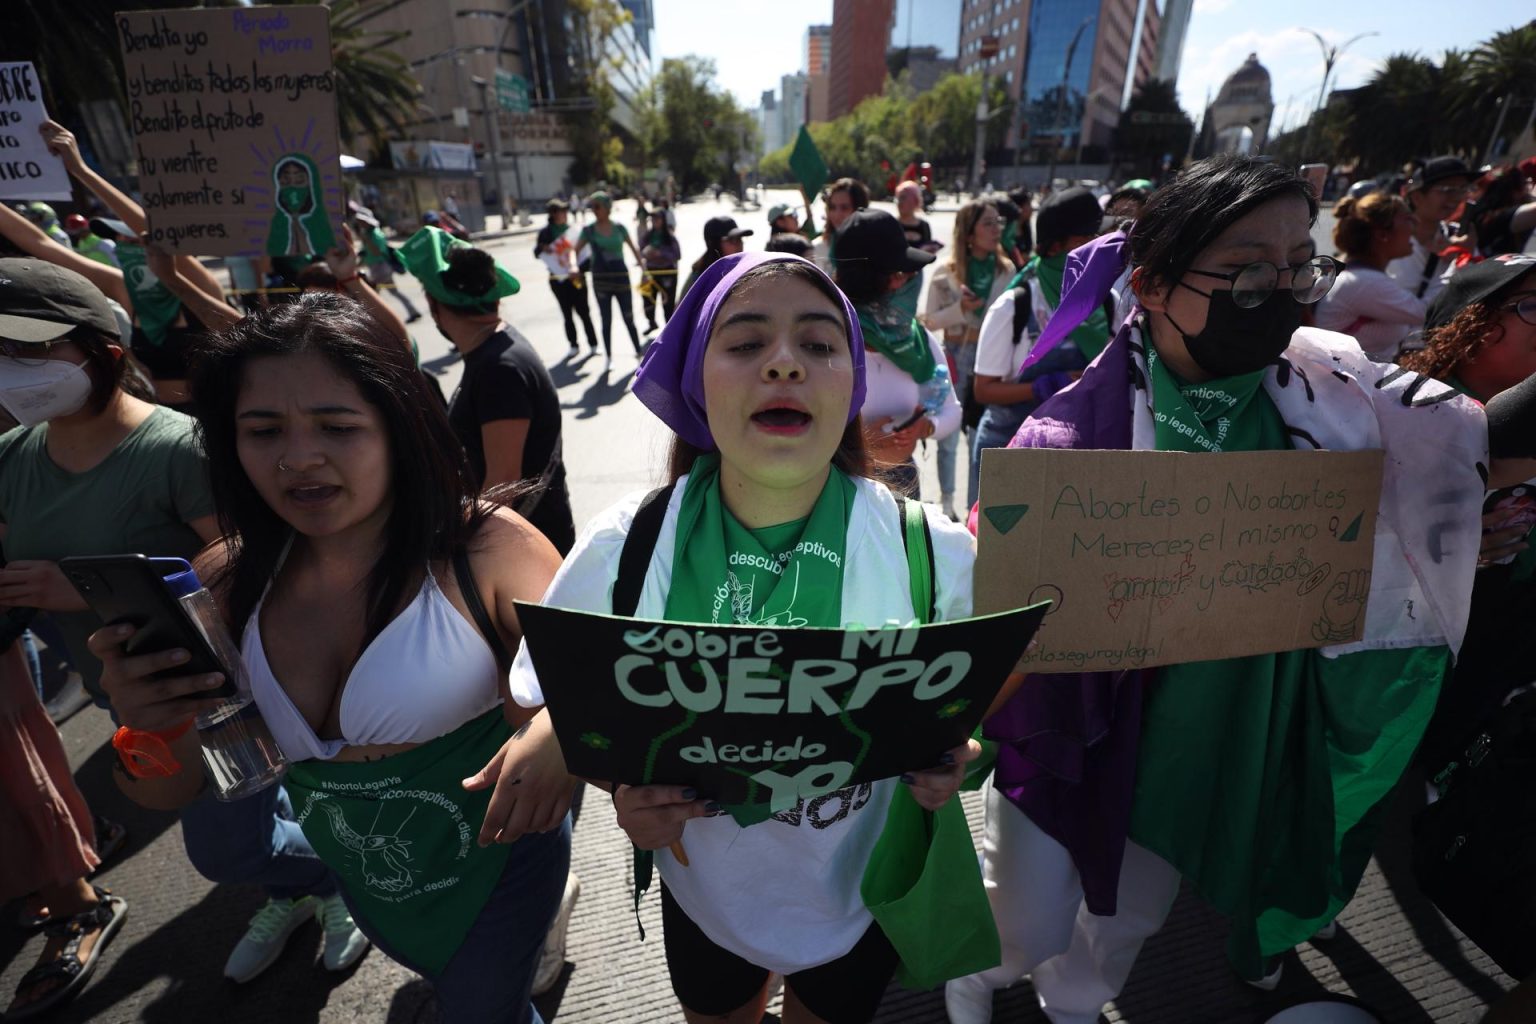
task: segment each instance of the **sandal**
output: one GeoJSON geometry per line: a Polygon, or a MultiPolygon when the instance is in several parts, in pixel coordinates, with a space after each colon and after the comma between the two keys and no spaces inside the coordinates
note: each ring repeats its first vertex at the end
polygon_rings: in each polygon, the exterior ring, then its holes
{"type": "Polygon", "coordinates": [[[93,887],[98,899],[97,905],[65,920],[50,922],[44,932],[50,938],[63,938],[67,940],[57,958],[35,965],[21,978],[16,990],[17,995],[46,981],[59,980],[65,982],[42,998],[6,1012],[5,1021],[18,1021],[38,1016],[73,998],[84,988],[94,970],[104,949],[120,928],[127,913],[127,902],[100,887],[93,887]],[[82,941],[93,931],[100,933],[83,961],[78,953],[82,941]]]}
{"type": "MultiPolygon", "coordinates": [[[[96,847],[99,863],[93,874],[99,872],[126,844],[127,830],[122,824],[98,815],[93,815],[93,823],[96,839],[96,847]]],[[[29,933],[43,928],[51,919],[49,907],[36,905],[40,902],[37,892],[33,892],[24,897],[22,907],[17,919],[17,927],[29,933]]]]}

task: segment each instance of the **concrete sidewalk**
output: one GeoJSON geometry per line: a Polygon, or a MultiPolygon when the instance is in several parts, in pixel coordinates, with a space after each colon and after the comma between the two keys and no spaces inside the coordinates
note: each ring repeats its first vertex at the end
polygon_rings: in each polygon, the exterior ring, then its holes
{"type": "MultiPolygon", "coordinates": [[[[251,888],[212,886],[188,865],[174,816],[140,810],[118,794],[110,778],[109,721],[104,713],[89,708],[66,722],[62,731],[80,784],[95,810],[129,826],[127,849],[97,879],[130,902],[129,918],[82,996],[51,1021],[253,1024],[366,1021],[393,1024],[429,1024],[439,1019],[428,985],[373,950],[347,974],[330,975],[319,967],[319,927],[305,925],[270,971],[243,987],[221,979],[222,964],[260,900],[251,888]]],[[[1304,946],[1288,962],[1280,990],[1266,995],[1241,985],[1224,966],[1225,922],[1185,892],[1165,929],[1149,943],[1109,1020],[1139,1024],[1255,1022],[1294,1000],[1326,991],[1353,995],[1373,1006],[1392,1024],[1477,1021],[1487,1003],[1512,984],[1417,895],[1408,872],[1406,850],[1410,797],[1406,791],[1358,896],[1342,917],[1336,939],[1304,946]]],[[[642,944],[630,903],[629,850],[606,797],[590,789],[576,834],[573,863],[584,887],[570,930],[567,968],[557,989],[537,1004],[546,1020],[578,1024],[681,1021],[666,978],[656,894],[649,895],[640,911],[648,937],[642,944]]],[[[905,992],[893,986],[877,1019],[885,1024],[945,1021],[941,994],[905,992]]],[[[0,927],[0,987],[7,995],[41,950],[42,940],[0,927]]],[[[998,996],[996,1022],[1043,1022],[1026,982],[998,996]]],[[[975,799],[967,796],[975,825],[975,799]]]]}

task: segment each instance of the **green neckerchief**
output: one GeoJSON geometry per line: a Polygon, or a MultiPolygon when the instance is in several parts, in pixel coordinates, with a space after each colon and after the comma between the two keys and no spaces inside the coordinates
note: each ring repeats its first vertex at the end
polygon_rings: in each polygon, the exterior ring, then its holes
{"type": "Polygon", "coordinates": [[[354,913],[414,965],[433,977],[440,973],[457,950],[501,876],[512,846],[498,842],[482,848],[476,841],[493,789],[465,792],[461,781],[489,761],[513,733],[499,706],[439,738],[399,754],[369,763],[304,760],[290,765],[284,782],[306,839],[345,888],[354,913]]]}
{"type": "Polygon", "coordinates": [[[855,307],[866,346],[880,353],[920,385],[931,379],[936,371],[937,362],[929,343],[927,332],[916,319],[908,319],[901,323],[883,324],[876,318],[876,313],[866,307],[855,307]]]}
{"type": "Polygon", "coordinates": [[[316,162],[304,153],[290,153],[281,156],[273,166],[272,182],[274,206],[265,251],[268,256],[323,255],[335,246],[335,237],[324,199],[323,179],[316,162]],[[280,170],[287,164],[298,164],[306,170],[308,185],[299,187],[281,185],[280,170]]]}
{"type": "Polygon", "coordinates": [[[144,248],[139,243],[121,242],[115,251],[132,301],[135,320],[150,344],[158,346],[163,344],[169,329],[182,313],[182,303],[149,269],[144,248]]]}
{"type": "Polygon", "coordinates": [[[367,243],[363,248],[363,261],[365,265],[373,266],[390,265],[390,249],[386,236],[380,227],[368,227],[365,236],[367,243]]]}
{"type": "Polygon", "coordinates": [[[984,318],[987,307],[986,301],[990,296],[998,269],[998,261],[993,253],[982,258],[968,257],[966,271],[966,285],[974,295],[984,300],[982,304],[967,315],[978,323],[984,318]]]}
{"type": "Polygon", "coordinates": [[[1001,240],[1001,244],[1005,252],[1012,255],[1016,246],[1017,239],[1018,221],[1009,221],[1002,231],[1001,240]]]}
{"type": "MultiPolygon", "coordinates": [[[[1161,667],[1145,694],[1130,838],[1171,862],[1207,900],[1232,919],[1227,955],[1243,977],[1262,977],[1270,958],[1304,941],[1335,916],[1350,899],[1366,867],[1388,801],[1432,715],[1448,659],[1445,647],[1359,652],[1330,660],[1312,649],[1161,667]]],[[[1262,372],[1209,385],[1180,387],[1148,344],[1148,369],[1152,380],[1157,450],[1204,452],[1217,442],[1224,451],[1286,450],[1291,446],[1284,423],[1261,384],[1262,372]]]]}
{"type": "MultiPolygon", "coordinates": [[[[693,466],[680,504],[672,576],[664,616],[668,621],[741,625],[766,625],[779,628],[840,627],[846,533],[857,490],[845,474],[833,468],[808,518],[759,530],[747,530],[726,507],[720,493],[718,455],[700,457],[693,466]]],[[[767,819],[772,813],[766,800],[726,808],[742,827],[767,819]]],[[[695,716],[691,711],[679,728],[687,728],[695,716]]]]}
{"type": "MultiPolygon", "coordinates": [[[[1155,438],[1158,450],[1198,452],[1244,451],[1261,450],[1258,446],[1261,437],[1270,432],[1272,420],[1279,424],[1278,414],[1261,387],[1265,371],[1261,370],[1238,376],[1196,384],[1187,384],[1177,379],[1158,356],[1149,340],[1146,345],[1148,370],[1151,381],[1155,438]]],[[[1282,423],[1278,435],[1285,437],[1282,423]]]]}
{"type": "MultiPolygon", "coordinates": [[[[1048,306],[1053,311],[1059,306],[1066,260],[1069,254],[1064,252],[1048,258],[1033,256],[1009,283],[1010,290],[1031,278],[1038,282],[1048,306]]],[[[1099,304],[1087,318],[1070,332],[1068,337],[1091,362],[1107,347],[1110,339],[1108,316],[1103,306],[1099,304]]]]}

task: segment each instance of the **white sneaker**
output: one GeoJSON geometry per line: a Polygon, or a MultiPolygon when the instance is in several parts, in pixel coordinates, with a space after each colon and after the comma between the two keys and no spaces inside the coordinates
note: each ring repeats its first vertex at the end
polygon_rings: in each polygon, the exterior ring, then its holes
{"type": "Polygon", "coordinates": [[[341,895],[338,891],[330,897],[317,901],[315,916],[324,931],[324,943],[322,961],[325,968],[331,971],[343,971],[355,964],[364,954],[370,946],[370,941],[357,927],[341,895]]]}
{"type": "Polygon", "coordinates": [[[558,980],[565,964],[566,939],[571,916],[580,892],[580,880],[573,872],[569,872],[558,911],[549,929],[536,966],[532,991],[535,996],[541,995],[552,989],[558,980]]]}
{"type": "Polygon", "coordinates": [[[1322,927],[1317,930],[1311,938],[1316,941],[1325,941],[1330,940],[1336,937],[1338,929],[1338,921],[1335,919],[1330,921],[1322,927]]]}
{"type": "Polygon", "coordinates": [[[246,932],[230,955],[224,968],[224,976],[238,983],[247,982],[267,969],[280,955],[290,934],[315,915],[314,898],[306,896],[300,899],[272,899],[262,906],[253,917],[246,932]]]}
{"type": "Polygon", "coordinates": [[[992,1020],[994,991],[980,975],[974,974],[951,980],[946,983],[944,990],[945,1007],[950,1024],[988,1024],[992,1020]]]}
{"type": "Polygon", "coordinates": [[[1283,972],[1283,960],[1277,960],[1274,969],[1262,978],[1256,980],[1245,978],[1243,979],[1246,984],[1260,991],[1268,992],[1273,991],[1277,988],[1281,980],[1283,972]]]}

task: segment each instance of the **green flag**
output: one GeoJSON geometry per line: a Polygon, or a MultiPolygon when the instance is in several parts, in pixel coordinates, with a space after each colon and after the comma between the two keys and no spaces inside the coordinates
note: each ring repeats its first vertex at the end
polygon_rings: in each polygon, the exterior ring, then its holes
{"type": "Polygon", "coordinates": [[[817,195],[828,180],[828,169],[806,126],[802,124],[800,131],[789,159],[789,166],[800,184],[807,199],[812,199],[817,195]]]}

